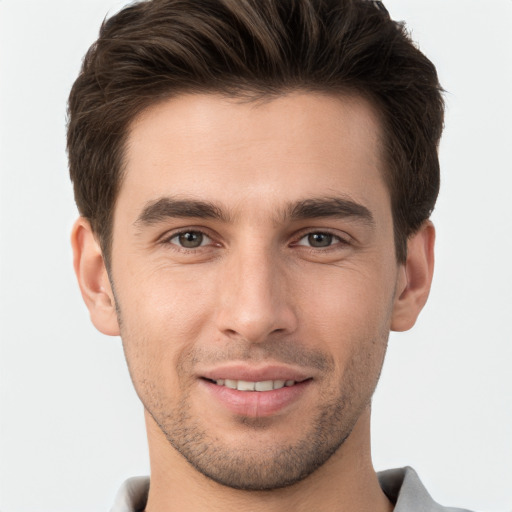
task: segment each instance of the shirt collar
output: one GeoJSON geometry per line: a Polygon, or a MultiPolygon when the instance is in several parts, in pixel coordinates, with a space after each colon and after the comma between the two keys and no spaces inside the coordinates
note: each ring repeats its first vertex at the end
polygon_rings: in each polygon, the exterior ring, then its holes
{"type": "MultiPolygon", "coordinates": [[[[435,502],[431,497],[421,482],[416,472],[410,467],[391,469],[377,473],[379,482],[384,492],[395,506],[394,512],[447,512],[454,511],[457,509],[446,509],[435,502]]],[[[142,512],[146,504],[149,488],[149,477],[134,477],[125,481],[118,492],[113,506],[110,512],[142,512]]]]}
{"type": "Polygon", "coordinates": [[[130,478],[123,483],[117,494],[113,505],[110,512],[141,512],[144,510],[147,500],[149,489],[149,485],[150,481],[149,477],[140,476],[130,478]]]}

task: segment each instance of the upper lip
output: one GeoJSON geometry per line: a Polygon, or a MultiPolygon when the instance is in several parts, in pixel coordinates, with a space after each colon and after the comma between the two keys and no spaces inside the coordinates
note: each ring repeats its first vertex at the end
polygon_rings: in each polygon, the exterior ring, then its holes
{"type": "Polygon", "coordinates": [[[264,366],[252,366],[245,364],[227,364],[213,368],[198,372],[200,377],[215,381],[221,379],[240,380],[252,382],[257,382],[275,380],[282,380],[286,381],[291,380],[298,382],[306,380],[313,376],[304,371],[284,365],[276,364],[267,364],[264,366]]]}

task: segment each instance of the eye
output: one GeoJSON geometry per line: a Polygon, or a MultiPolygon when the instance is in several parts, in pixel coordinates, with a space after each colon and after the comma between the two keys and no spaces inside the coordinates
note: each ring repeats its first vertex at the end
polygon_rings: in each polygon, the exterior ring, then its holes
{"type": "Polygon", "coordinates": [[[169,238],[168,242],[179,246],[186,249],[193,249],[210,244],[212,241],[207,235],[199,231],[186,231],[184,232],[178,233],[169,238]]]}
{"type": "Polygon", "coordinates": [[[329,247],[337,243],[343,243],[344,241],[339,237],[330,233],[322,232],[314,232],[306,235],[301,238],[297,243],[297,245],[307,246],[315,248],[320,248],[329,247]]]}

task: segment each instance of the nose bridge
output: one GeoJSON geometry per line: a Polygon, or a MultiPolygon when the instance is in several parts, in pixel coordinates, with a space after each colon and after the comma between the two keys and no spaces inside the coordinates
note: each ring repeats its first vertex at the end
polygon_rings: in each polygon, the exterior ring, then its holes
{"type": "Polygon", "coordinates": [[[270,244],[260,243],[246,243],[233,250],[227,260],[220,285],[222,289],[220,296],[219,329],[226,334],[239,337],[251,342],[261,342],[267,340],[270,334],[292,332],[296,327],[296,320],[293,307],[293,299],[290,295],[286,272],[283,272],[282,265],[278,255],[270,244]]]}

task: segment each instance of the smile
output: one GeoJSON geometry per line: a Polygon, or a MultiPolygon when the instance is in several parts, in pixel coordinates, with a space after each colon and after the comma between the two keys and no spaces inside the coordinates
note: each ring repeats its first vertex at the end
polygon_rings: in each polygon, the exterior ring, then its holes
{"type": "Polygon", "coordinates": [[[214,378],[203,378],[199,379],[202,388],[207,394],[208,404],[212,404],[210,400],[212,399],[224,410],[239,416],[250,417],[268,417],[279,413],[299,400],[307,393],[313,382],[313,378],[299,379],[275,379],[255,380],[214,378]]]}
{"type": "Polygon", "coordinates": [[[279,389],[286,387],[294,386],[297,382],[294,380],[279,380],[249,381],[241,380],[223,379],[219,379],[214,381],[218,386],[222,386],[240,391],[254,391],[265,392],[279,389]]]}

